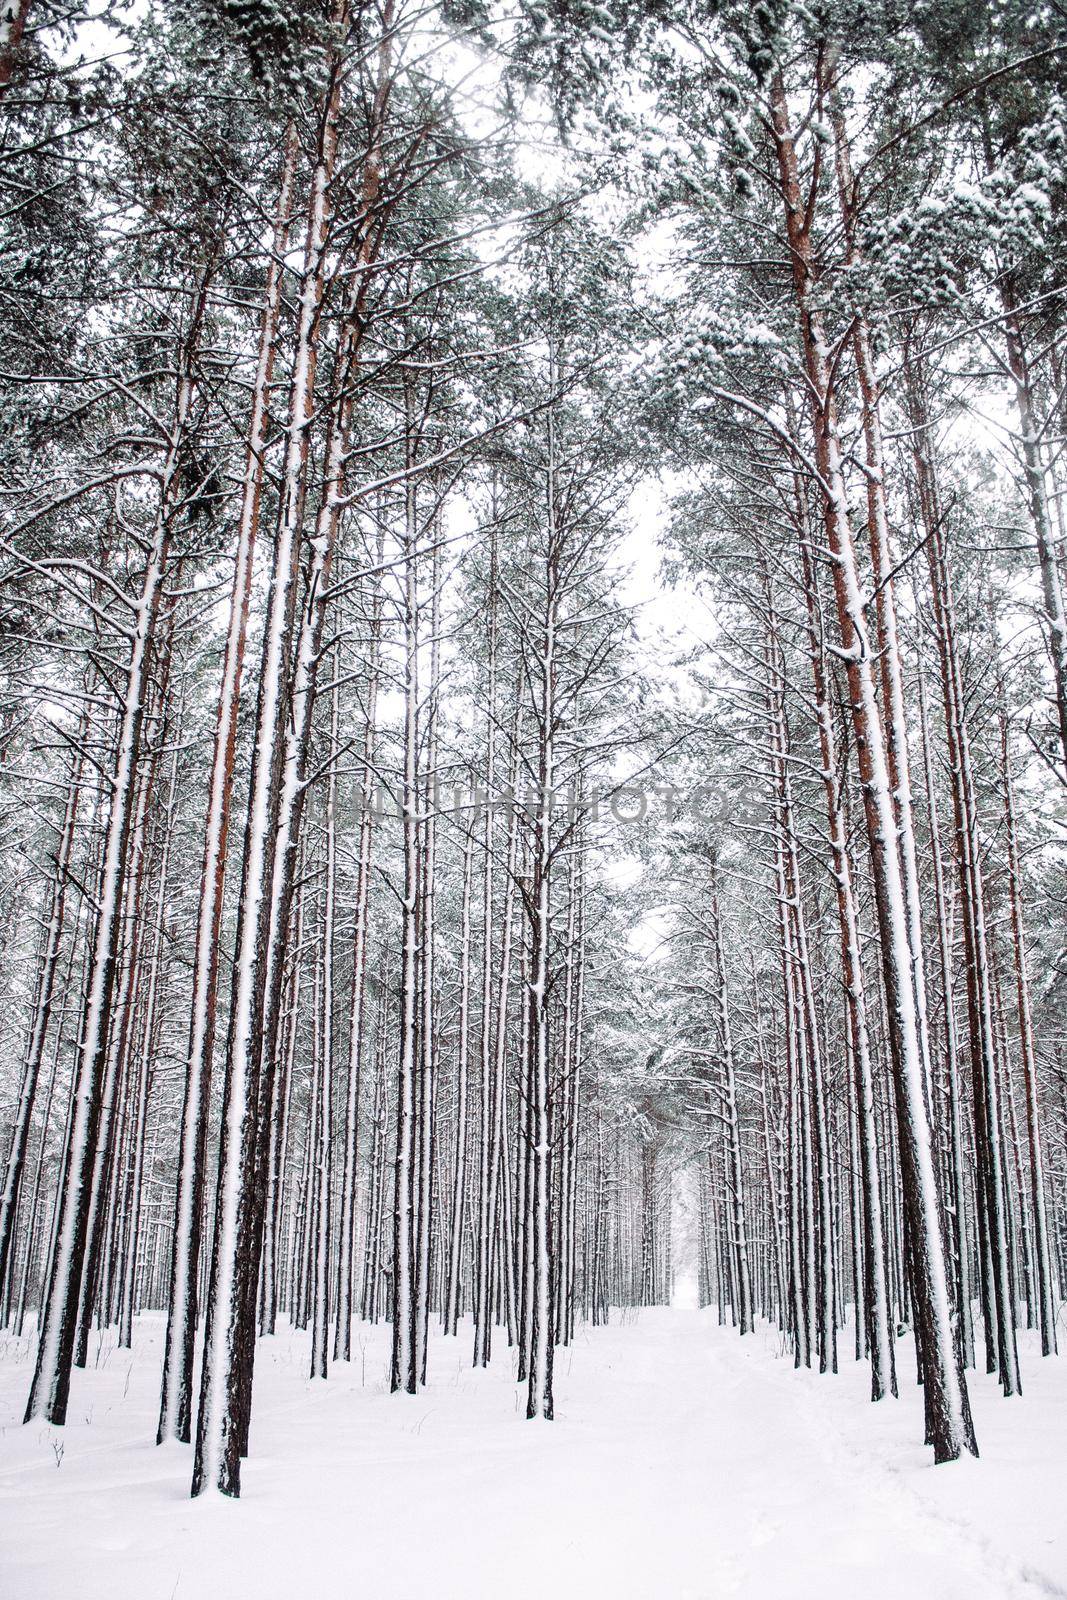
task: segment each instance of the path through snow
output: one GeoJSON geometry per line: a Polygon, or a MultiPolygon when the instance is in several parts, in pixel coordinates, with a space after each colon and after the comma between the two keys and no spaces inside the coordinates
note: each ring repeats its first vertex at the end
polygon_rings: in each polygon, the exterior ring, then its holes
{"type": "Polygon", "coordinates": [[[624,1316],[608,1329],[581,1331],[574,1349],[558,1353],[556,1423],[524,1422],[504,1349],[486,1374],[469,1369],[470,1339],[433,1341],[430,1389],[415,1399],[386,1393],[387,1329],[356,1327],[353,1367],[336,1366],[326,1384],[307,1382],[307,1336],[287,1334],[259,1346],[253,1444],[240,1503],[188,1500],[189,1447],[153,1447],[161,1323],[141,1318],[132,1355],[103,1341],[95,1368],[77,1376],[66,1430],[20,1423],[30,1368],[30,1344],[0,1343],[0,1595],[21,1600],[294,1600],[326,1594],[338,1600],[710,1600],[846,1600],[993,1600],[1067,1594],[1067,1362],[1028,1356],[1024,1399],[1004,1402],[985,1377],[972,1382],[983,1459],[935,1469],[919,1438],[920,1412],[905,1341],[897,1348],[906,1395],[898,1404],[867,1404],[865,1371],[846,1355],[839,1378],[795,1373],[769,1329],[743,1341],[705,1312],[674,1310],[624,1316]]]}

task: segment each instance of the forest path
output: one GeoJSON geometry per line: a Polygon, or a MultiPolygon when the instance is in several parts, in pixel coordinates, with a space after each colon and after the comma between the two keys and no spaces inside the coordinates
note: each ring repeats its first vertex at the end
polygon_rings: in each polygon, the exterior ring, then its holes
{"type": "Polygon", "coordinates": [[[838,1378],[794,1372],[770,1329],[742,1340],[706,1312],[657,1310],[619,1316],[608,1329],[581,1329],[574,1346],[557,1354],[557,1422],[525,1424],[504,1349],[489,1372],[471,1371],[469,1328],[458,1342],[433,1337],[430,1387],[417,1398],[386,1393],[387,1328],[356,1327],[353,1365],[335,1367],[327,1383],[307,1383],[307,1335],[287,1333],[260,1345],[253,1441],[241,1502],[188,1501],[189,1447],[154,1448],[160,1323],[141,1318],[133,1355],[102,1342],[93,1369],[80,1375],[57,1469],[58,1430],[20,1426],[29,1344],[0,1343],[0,1594],[21,1600],[232,1600],[526,1600],[728,1600],[840,1600],[969,1600],[1067,1594],[1067,1545],[1062,1532],[1067,1474],[1067,1362],[1027,1360],[1027,1399],[1004,1403],[983,1377],[973,1383],[983,1460],[935,1469],[920,1443],[920,1405],[900,1343],[904,1398],[875,1407],[866,1402],[867,1376],[844,1349],[838,1378]]]}

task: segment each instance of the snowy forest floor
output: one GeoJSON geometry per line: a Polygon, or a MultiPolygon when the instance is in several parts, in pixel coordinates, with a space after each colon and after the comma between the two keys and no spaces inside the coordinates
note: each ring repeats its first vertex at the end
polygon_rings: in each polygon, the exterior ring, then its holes
{"type": "Polygon", "coordinates": [[[100,1338],[89,1371],[76,1374],[67,1428],[21,1425],[33,1344],[0,1336],[0,1594],[14,1600],[290,1600],[326,1594],[337,1600],[545,1600],[717,1600],[721,1597],[978,1600],[1067,1593],[1067,1360],[1042,1361],[1024,1334],[1024,1399],[1008,1403],[985,1375],[971,1380],[982,1459],[935,1468],[921,1442],[921,1403],[913,1378],[910,1340],[897,1346],[903,1399],[871,1407],[866,1366],[855,1363],[845,1338],[838,1378],[795,1372],[771,1329],[742,1341],[706,1311],[654,1310],[617,1315],[608,1329],[580,1329],[573,1348],[557,1352],[556,1423],[525,1423],[504,1346],[489,1372],[471,1371],[469,1327],[457,1342],[434,1336],[428,1388],[416,1398],[387,1393],[388,1328],[358,1325],[352,1366],[335,1365],[327,1382],[308,1383],[308,1336],[287,1331],[259,1345],[252,1446],[240,1502],[189,1499],[190,1447],[154,1447],[162,1323],[156,1316],[138,1319],[132,1354],[100,1338]]]}

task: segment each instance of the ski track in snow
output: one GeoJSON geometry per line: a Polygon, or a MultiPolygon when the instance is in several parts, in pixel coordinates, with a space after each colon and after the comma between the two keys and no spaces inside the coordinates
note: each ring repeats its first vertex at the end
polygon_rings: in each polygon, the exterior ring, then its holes
{"type": "Polygon", "coordinates": [[[527,1423],[500,1332],[490,1370],[472,1371],[470,1323],[455,1342],[433,1335],[430,1386],[416,1397],[387,1394],[388,1328],[353,1325],[353,1363],[334,1365],[326,1383],[308,1381],[309,1334],[285,1331],[259,1344],[251,1455],[243,1469],[243,1499],[188,1499],[191,1448],[154,1445],[163,1321],[140,1317],[132,1355],[107,1336],[94,1344],[89,1371],[75,1374],[68,1426],[20,1425],[34,1354],[31,1340],[0,1339],[0,1596],[14,1600],[297,1600],[326,1591],[339,1600],[520,1600],[552,1594],[556,1600],[723,1600],[774,1595],[775,1600],[998,1600],[1067,1594],[1067,1362],[1041,1359],[1024,1335],[1024,1398],[1005,1401],[990,1378],[970,1376],[982,1459],[935,1468],[921,1441],[921,1406],[909,1340],[896,1345],[902,1400],[870,1405],[868,1368],[855,1363],[844,1333],[838,1377],[794,1371],[776,1331],[763,1327],[743,1341],[708,1312],[657,1310],[618,1314],[607,1329],[580,1329],[573,1348],[556,1352],[556,1422],[527,1423]]]}

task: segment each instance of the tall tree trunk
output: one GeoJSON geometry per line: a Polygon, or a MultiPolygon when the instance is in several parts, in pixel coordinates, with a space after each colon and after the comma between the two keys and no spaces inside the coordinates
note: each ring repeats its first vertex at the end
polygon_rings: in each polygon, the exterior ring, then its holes
{"type": "MultiPolygon", "coordinates": [[[[226,856],[242,672],[267,437],[269,391],[273,366],[297,152],[296,129],[289,127],[261,316],[260,336],[237,525],[237,542],[211,767],[194,950],[190,1029],[180,1130],[167,1318],[157,1442],[190,1440],[194,1349],[204,1190],[204,1176],[226,856]]],[[[301,320],[301,338],[309,338],[310,321],[301,320]]]]}
{"type": "Polygon", "coordinates": [[[1008,718],[1002,699],[1000,713],[1001,759],[1007,850],[1007,869],[1012,941],[1016,980],[1016,997],[1020,1055],[1025,1093],[1036,1282],[1037,1319],[1043,1355],[1056,1353],[1055,1311],[1046,1205],[1044,1167],[1027,954],[1023,916],[1019,852],[1008,718]]]}
{"type": "Polygon", "coordinates": [[[834,590],[858,756],[879,925],[904,1183],[922,1342],[929,1426],[938,1462],[977,1450],[968,1398],[953,1332],[943,1219],[937,1188],[903,880],[896,843],[897,829],[875,687],[873,655],[847,505],[828,348],[816,299],[811,239],[801,192],[783,82],[776,74],[771,91],[771,114],[806,373],[827,542],[833,559],[834,590]]]}
{"type": "Polygon", "coordinates": [[[247,1329],[246,1303],[258,1290],[258,1259],[253,1263],[260,1061],[264,1030],[265,987],[281,797],[300,536],[306,492],[306,473],[319,345],[319,314],[323,293],[329,186],[336,155],[340,91],[339,62],[333,61],[311,186],[285,455],[264,632],[241,888],[237,946],[225,1064],[215,1221],[192,1492],[196,1495],[209,1489],[238,1495],[246,1415],[245,1402],[253,1357],[254,1329],[247,1329]]]}
{"type": "Polygon", "coordinates": [[[978,1218],[981,1249],[988,1269],[982,1273],[987,1365],[999,1371],[1005,1394],[1018,1393],[1020,1386],[1012,1299],[1008,1275],[1008,1249],[1002,1121],[996,1059],[979,817],[962,673],[957,650],[954,598],[926,407],[919,378],[909,364],[909,405],[913,428],[913,448],[926,547],[934,623],[938,645],[948,751],[952,781],[961,909],[963,918],[978,1184],[978,1218]]]}
{"type": "Polygon", "coordinates": [[[126,860],[154,640],[177,511],[181,503],[181,468],[195,390],[192,368],[202,323],[207,292],[207,277],[198,288],[180,355],[176,403],[161,470],[159,500],[146,550],[140,590],[131,607],[132,623],[125,635],[129,651],[120,696],[120,720],[114,766],[108,781],[110,796],[86,1006],[72,1088],[72,1114],[66,1171],[57,1215],[56,1242],[42,1313],[36,1365],[24,1420],[42,1418],[61,1425],[66,1417],[101,1108],[109,1026],[117,960],[126,860]]]}
{"type": "Polygon", "coordinates": [[[457,1335],[460,1310],[461,1271],[467,1180],[469,1007],[470,984],[472,860],[474,840],[473,826],[468,826],[464,842],[461,902],[460,983],[455,1100],[455,1121],[453,1179],[449,1233],[449,1250],[443,1320],[444,1332],[457,1335]]]}
{"type": "Polygon", "coordinates": [[[738,1108],[732,1032],[719,892],[717,859],[713,854],[711,862],[711,919],[718,1008],[718,1036],[724,1082],[725,1128],[729,1166],[726,1178],[726,1192],[731,1214],[731,1247],[734,1254],[738,1293],[738,1324],[741,1335],[753,1331],[752,1287],[745,1210],[744,1172],[738,1108]]]}
{"type": "Polygon", "coordinates": [[[31,1026],[26,1048],[0,1198],[0,1285],[6,1280],[37,1087],[51,1019],[64,930],[68,880],[76,826],[83,767],[81,748],[87,734],[88,706],[86,702],[75,741],[76,754],[71,769],[52,873],[48,885],[48,914],[41,953],[31,1026]]]}
{"type": "MultiPolygon", "coordinates": [[[[373,602],[365,716],[362,784],[352,956],[352,975],[348,1038],[348,1065],[336,1291],[337,1315],[334,1360],[351,1359],[351,1323],[355,1283],[355,1210],[359,1146],[359,1105],[363,1048],[372,834],[371,790],[375,747],[375,724],[378,682],[378,659],[381,624],[381,592],[378,588],[373,602]]],[[[382,543],[379,535],[377,561],[381,563],[382,543]]]]}

